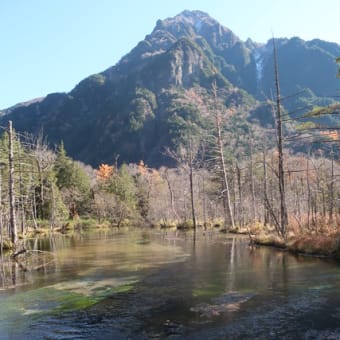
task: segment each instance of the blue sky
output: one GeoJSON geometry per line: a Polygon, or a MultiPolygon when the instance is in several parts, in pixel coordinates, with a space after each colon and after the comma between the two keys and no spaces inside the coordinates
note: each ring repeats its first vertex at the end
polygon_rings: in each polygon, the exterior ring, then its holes
{"type": "Polygon", "coordinates": [[[80,81],[88,75],[99,72],[115,64],[153,29],[157,20],[174,16],[185,9],[205,11],[244,40],[249,37],[256,42],[266,42],[274,32],[275,37],[287,37],[298,36],[306,40],[317,38],[340,43],[339,0],[174,0],[170,1],[150,0],[133,0],[0,0],[0,75],[0,109],[11,106],[19,102],[42,96],[52,92],[68,92],[80,81]]]}

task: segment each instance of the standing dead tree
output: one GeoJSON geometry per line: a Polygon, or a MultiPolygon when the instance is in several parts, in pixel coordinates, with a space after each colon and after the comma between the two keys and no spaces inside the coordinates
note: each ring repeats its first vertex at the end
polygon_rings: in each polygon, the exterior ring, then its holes
{"type": "Polygon", "coordinates": [[[279,184],[280,206],[279,225],[277,226],[278,232],[283,238],[286,238],[288,221],[288,217],[286,204],[285,183],[284,161],[283,148],[283,137],[282,124],[281,101],[278,65],[277,50],[274,37],[273,39],[274,61],[275,84],[276,92],[276,126],[277,138],[278,160],[278,174],[279,184]]]}
{"type": "MultiPolygon", "coordinates": [[[[188,144],[189,145],[185,146],[181,144],[176,151],[166,149],[165,154],[177,162],[179,166],[183,168],[188,175],[189,179],[190,200],[191,210],[191,214],[193,226],[195,232],[197,227],[196,204],[195,192],[194,177],[194,172],[198,162],[200,145],[199,141],[194,141],[191,135],[188,138],[188,144]]],[[[172,208],[174,208],[173,201],[172,202],[172,208]]]]}
{"type": "Polygon", "coordinates": [[[231,204],[230,191],[229,181],[228,178],[226,164],[224,154],[224,144],[222,135],[221,122],[221,117],[220,112],[218,108],[217,93],[217,86],[215,81],[212,86],[213,93],[214,99],[214,114],[215,118],[216,138],[216,158],[221,172],[222,178],[222,194],[223,202],[225,213],[225,229],[229,224],[234,230],[235,226],[234,217],[231,204]]]}
{"type": "Polygon", "coordinates": [[[10,219],[9,219],[11,235],[11,241],[13,246],[14,254],[16,251],[17,243],[18,239],[16,221],[15,203],[14,180],[14,165],[13,142],[13,134],[12,121],[9,121],[8,124],[9,148],[8,152],[9,168],[9,197],[10,215],[10,219]]]}

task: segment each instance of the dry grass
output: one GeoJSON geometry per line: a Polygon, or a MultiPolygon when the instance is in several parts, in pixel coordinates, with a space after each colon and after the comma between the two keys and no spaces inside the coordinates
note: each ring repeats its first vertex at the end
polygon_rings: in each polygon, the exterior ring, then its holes
{"type": "Polygon", "coordinates": [[[314,235],[300,235],[295,238],[288,243],[288,249],[293,252],[297,253],[313,255],[320,256],[332,257],[336,256],[336,255],[339,250],[339,235],[324,235],[316,234],[314,235]]]}
{"type": "Polygon", "coordinates": [[[298,218],[293,216],[289,216],[289,230],[294,232],[296,234],[313,234],[317,233],[324,234],[328,235],[333,233],[337,230],[340,225],[340,214],[334,214],[333,218],[334,219],[330,220],[328,215],[317,214],[316,216],[308,218],[307,213],[298,218]]]}
{"type": "Polygon", "coordinates": [[[340,259],[340,233],[334,225],[334,224],[321,223],[321,218],[314,227],[306,228],[302,228],[296,224],[293,223],[289,225],[286,240],[278,236],[273,226],[267,226],[256,224],[249,227],[251,238],[254,244],[277,247],[278,248],[284,248],[294,253],[318,256],[323,257],[335,257],[340,259]]]}
{"type": "Polygon", "coordinates": [[[235,227],[234,229],[230,229],[229,232],[232,233],[236,234],[245,235],[249,234],[249,228],[247,227],[235,227]]]}
{"type": "Polygon", "coordinates": [[[275,234],[271,234],[261,233],[259,234],[254,236],[253,239],[254,244],[268,246],[272,246],[278,248],[284,249],[286,248],[286,244],[284,240],[282,238],[275,234]]]}
{"type": "Polygon", "coordinates": [[[1,252],[1,248],[4,251],[11,250],[13,247],[11,242],[9,241],[11,240],[3,239],[2,244],[0,248],[0,254],[1,252]]]}
{"type": "Polygon", "coordinates": [[[327,216],[318,215],[308,221],[307,216],[302,216],[300,223],[294,223],[290,218],[289,231],[292,236],[288,239],[287,246],[290,251],[297,253],[319,256],[336,257],[339,252],[340,256],[340,249],[339,245],[340,235],[338,228],[340,224],[340,215],[335,215],[331,222],[327,216]]]}

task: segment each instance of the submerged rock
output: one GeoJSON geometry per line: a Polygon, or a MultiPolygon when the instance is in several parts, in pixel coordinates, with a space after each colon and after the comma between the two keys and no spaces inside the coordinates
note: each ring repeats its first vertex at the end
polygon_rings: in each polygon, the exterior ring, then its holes
{"type": "Polygon", "coordinates": [[[255,294],[241,294],[234,292],[229,292],[211,300],[212,304],[202,303],[197,305],[197,306],[190,308],[190,311],[199,313],[200,317],[204,317],[211,318],[227,312],[234,312],[239,310],[242,304],[252,298],[255,294]]]}

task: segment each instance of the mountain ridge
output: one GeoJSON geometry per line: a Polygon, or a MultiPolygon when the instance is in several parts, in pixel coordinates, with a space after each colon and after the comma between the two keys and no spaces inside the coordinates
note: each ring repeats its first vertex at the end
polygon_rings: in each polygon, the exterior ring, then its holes
{"type": "MultiPolygon", "coordinates": [[[[271,39],[265,45],[248,40],[244,42],[231,31],[203,12],[186,10],[174,17],[157,21],[155,28],[115,65],[82,80],[70,92],[49,94],[42,99],[3,110],[2,121],[12,119],[17,130],[35,134],[43,130],[52,146],[62,141],[71,156],[95,166],[103,162],[111,163],[119,153],[121,161],[134,162],[144,159],[151,165],[162,165],[165,161],[162,151],[165,147],[174,147],[178,136],[185,130],[192,119],[196,120],[196,125],[203,131],[204,127],[200,121],[201,110],[208,112],[212,100],[211,85],[215,79],[222,90],[220,99],[225,110],[233,110],[246,125],[256,117],[261,125],[272,124],[272,115],[263,109],[260,119],[251,112],[257,112],[262,101],[267,102],[273,87],[273,64],[271,39]],[[197,103],[189,97],[195,96],[197,103]],[[204,108],[198,101],[206,103],[204,108]]],[[[307,42],[299,38],[286,39],[276,39],[279,58],[280,81],[282,93],[285,97],[305,88],[307,93],[294,102],[294,106],[307,101],[312,104],[331,103],[337,86],[335,57],[340,55],[340,45],[316,39],[307,42]]],[[[287,109],[293,108],[286,104],[287,109]]]]}

